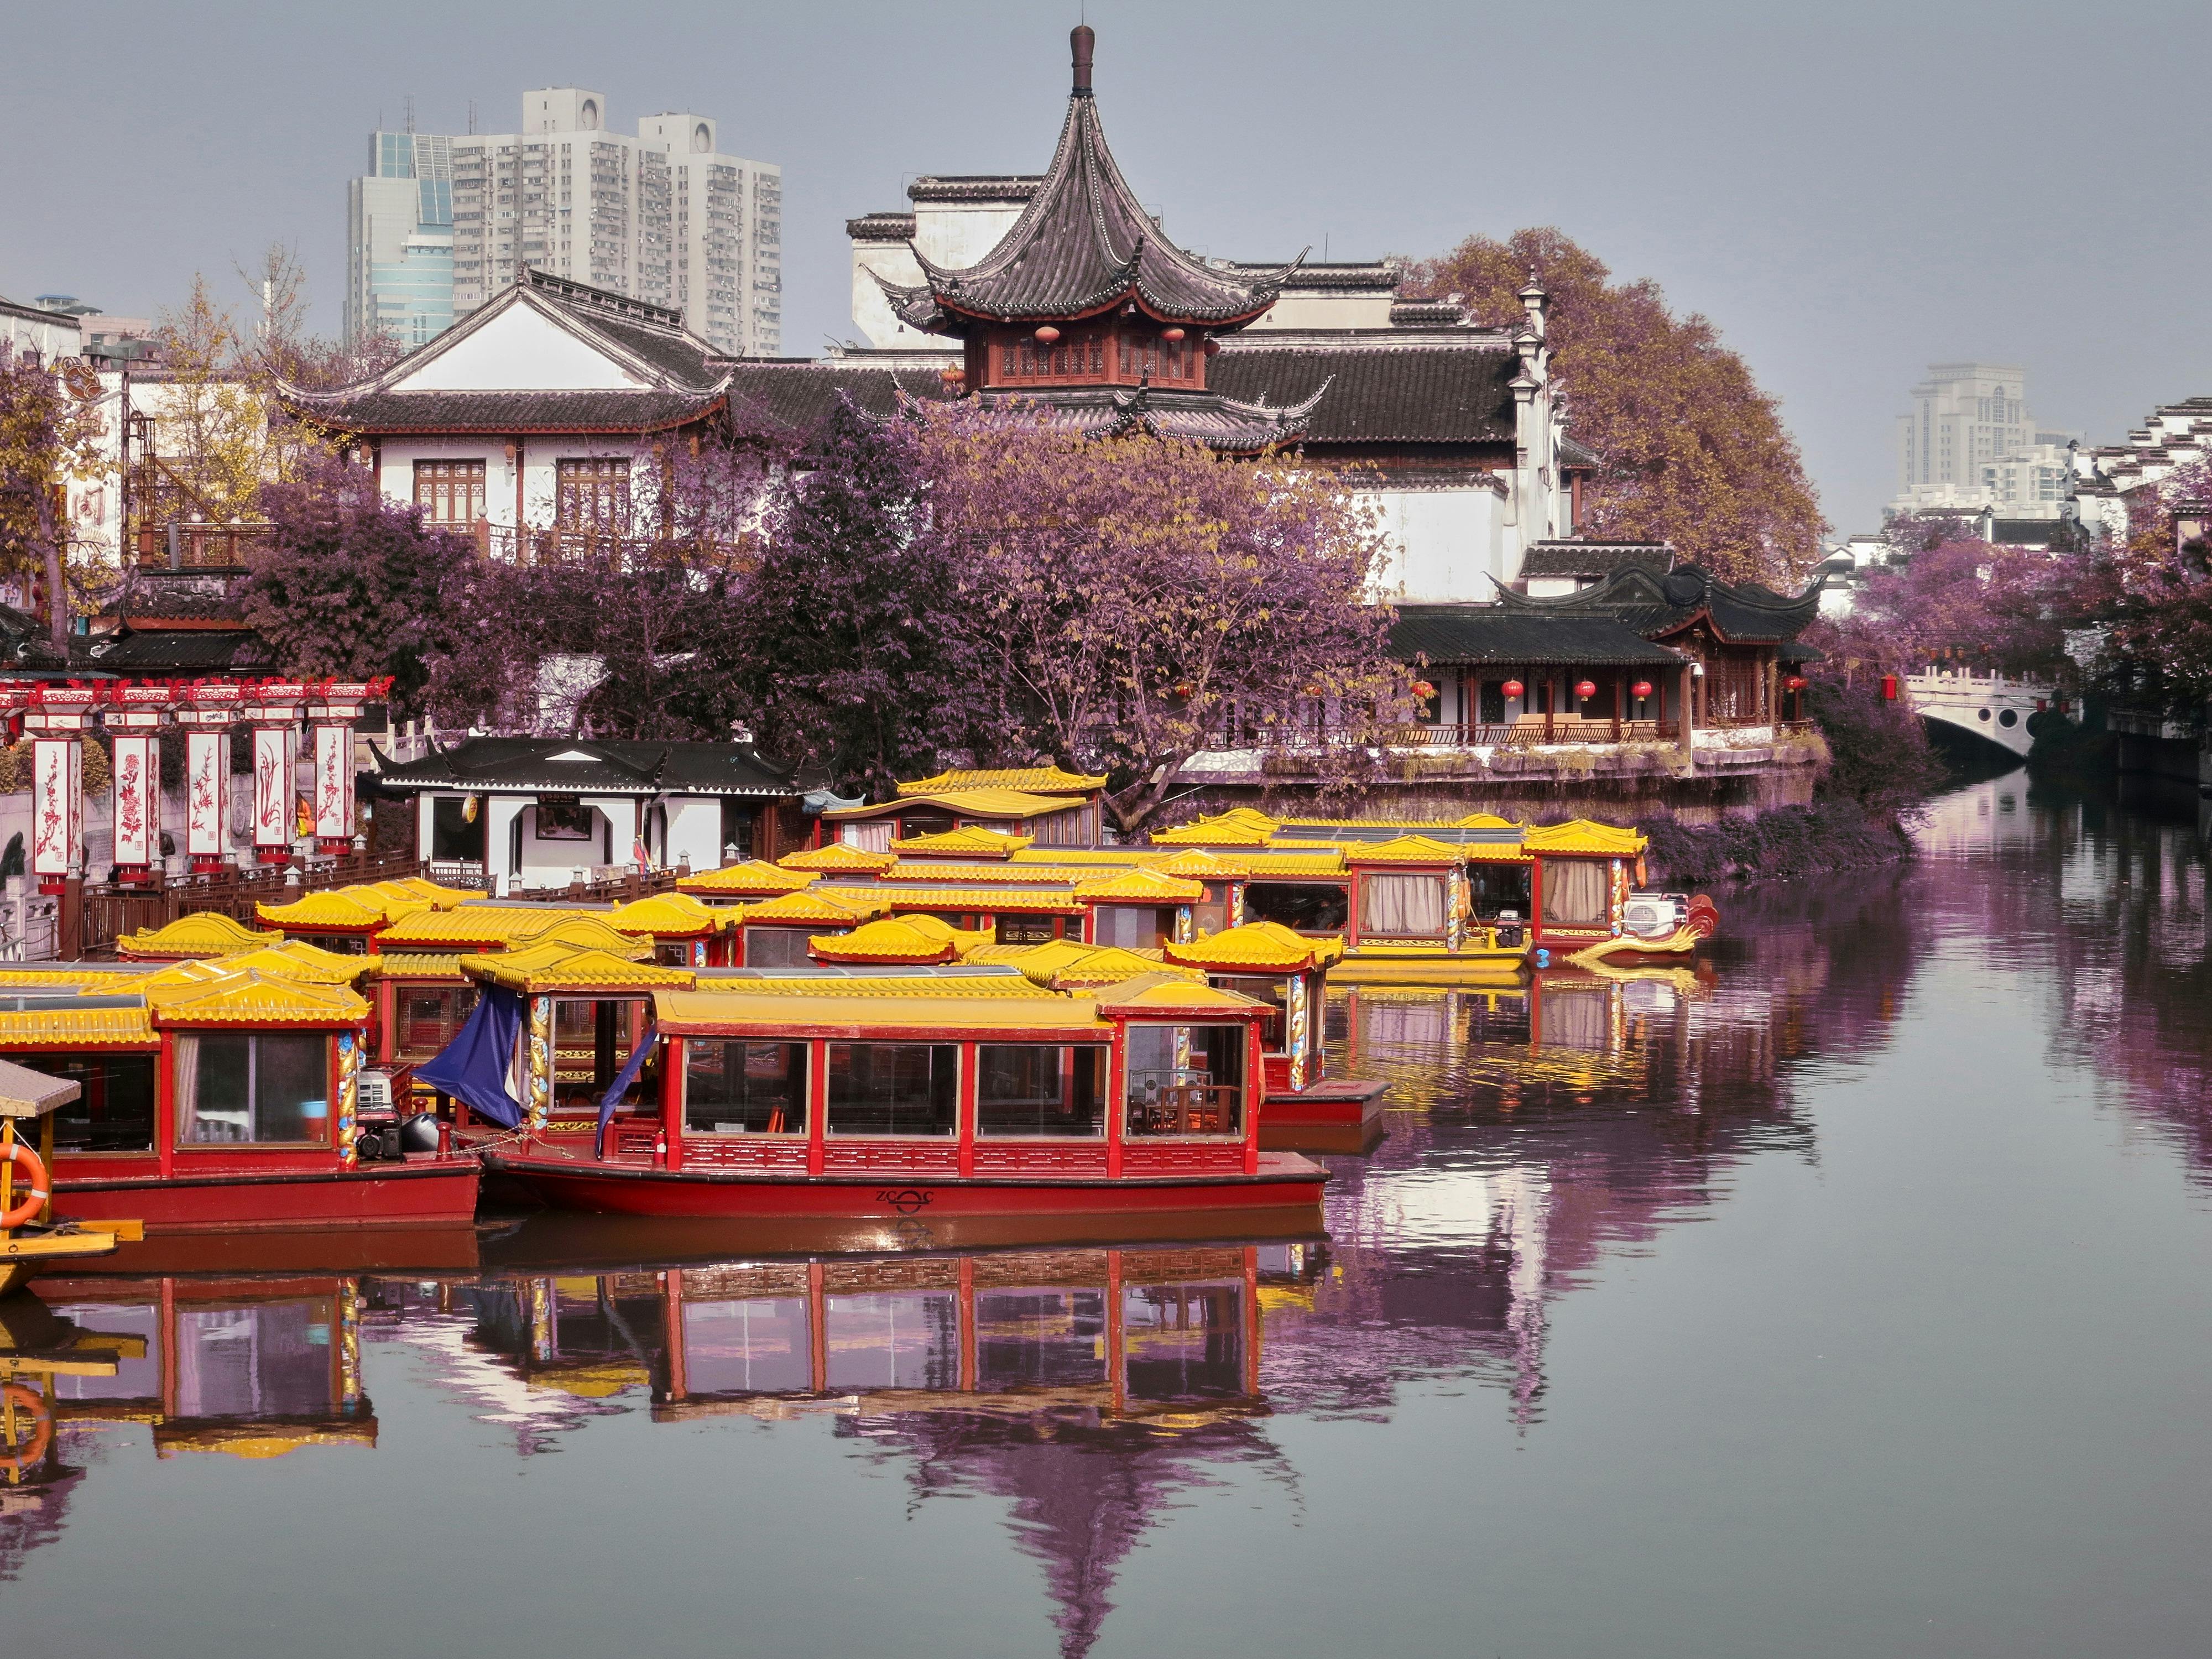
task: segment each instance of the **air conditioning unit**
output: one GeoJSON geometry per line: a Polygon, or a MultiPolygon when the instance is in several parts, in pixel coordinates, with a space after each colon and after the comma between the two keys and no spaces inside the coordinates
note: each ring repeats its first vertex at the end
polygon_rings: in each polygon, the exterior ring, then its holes
{"type": "Polygon", "coordinates": [[[1687,896],[1677,894],[1633,893],[1629,896],[1623,910],[1623,927],[1627,933],[1644,939],[1661,939],[1670,935],[1686,921],[1688,912],[1687,896]]]}

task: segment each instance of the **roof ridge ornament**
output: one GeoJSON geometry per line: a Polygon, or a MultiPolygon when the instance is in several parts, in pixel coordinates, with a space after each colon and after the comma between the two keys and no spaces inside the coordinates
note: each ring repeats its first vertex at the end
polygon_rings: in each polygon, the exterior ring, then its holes
{"type": "Polygon", "coordinates": [[[1092,73],[1096,37],[1095,31],[1084,22],[1070,32],[1073,73],[1072,97],[1088,98],[1092,96],[1092,73]]]}

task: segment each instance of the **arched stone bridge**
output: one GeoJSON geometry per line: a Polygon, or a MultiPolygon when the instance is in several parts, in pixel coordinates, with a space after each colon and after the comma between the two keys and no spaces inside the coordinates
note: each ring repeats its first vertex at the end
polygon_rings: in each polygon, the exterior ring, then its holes
{"type": "Polygon", "coordinates": [[[2027,721],[2037,710],[2052,706],[2060,695],[2054,685],[1994,674],[1932,670],[1903,677],[1902,688],[1915,713],[1925,720],[1967,732],[2024,758],[2033,744],[2027,721]]]}

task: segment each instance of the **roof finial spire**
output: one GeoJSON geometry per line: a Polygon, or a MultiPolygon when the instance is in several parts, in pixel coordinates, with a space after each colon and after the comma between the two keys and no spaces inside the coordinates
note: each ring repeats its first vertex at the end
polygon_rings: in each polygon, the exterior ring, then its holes
{"type": "Polygon", "coordinates": [[[1079,97],[1091,97],[1092,91],[1092,67],[1096,33],[1086,23],[1082,23],[1071,32],[1073,76],[1073,95],[1079,97]]]}

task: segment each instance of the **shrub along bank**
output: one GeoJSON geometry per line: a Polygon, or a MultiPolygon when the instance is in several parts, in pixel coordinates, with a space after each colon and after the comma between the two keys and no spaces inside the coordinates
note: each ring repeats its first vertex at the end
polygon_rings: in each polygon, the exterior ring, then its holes
{"type": "Polygon", "coordinates": [[[1925,799],[1947,781],[1948,774],[1917,719],[1898,704],[1883,702],[1875,686],[1824,678],[1813,678],[1806,691],[1807,711],[1826,738],[1832,757],[1810,805],[1783,807],[1706,826],[1662,820],[1648,826],[1651,878],[1669,885],[1688,885],[1732,878],[1791,878],[1887,865],[1912,855],[1906,824],[1925,799]]]}

